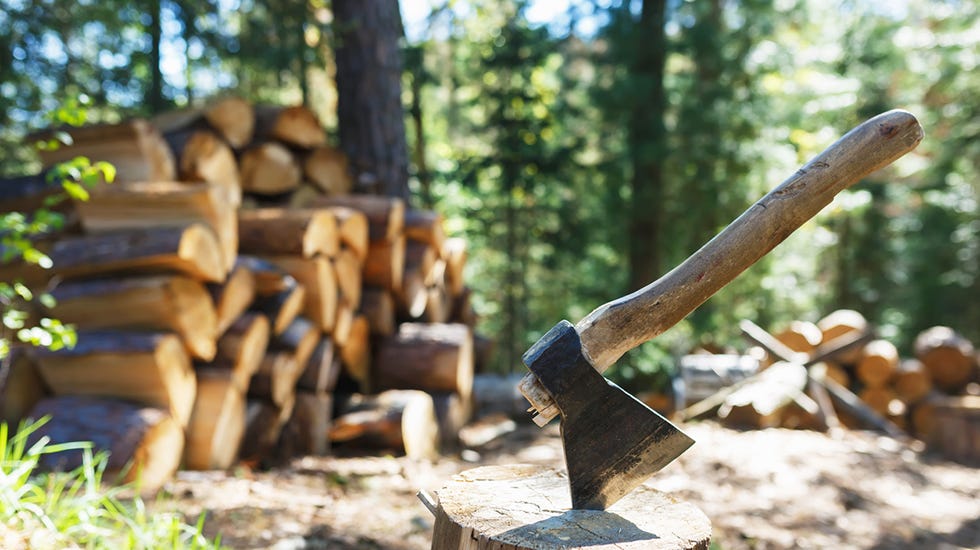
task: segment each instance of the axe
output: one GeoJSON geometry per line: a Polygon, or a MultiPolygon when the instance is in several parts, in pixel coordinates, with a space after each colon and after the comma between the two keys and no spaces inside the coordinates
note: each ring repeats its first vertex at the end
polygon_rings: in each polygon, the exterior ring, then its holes
{"type": "Polygon", "coordinates": [[[902,110],[890,110],[857,126],[760,199],[732,223],[681,264],[644,288],[600,306],[575,325],[562,320],[526,352],[522,359],[530,371],[517,386],[532,406],[534,420],[540,427],[559,414],[573,509],[606,509],[690,447],[694,441],[672,423],[600,375],[624,353],[668,330],[831,202],[835,195],[870,173],[889,164],[915,148],[924,134],[914,115],[902,110]]]}

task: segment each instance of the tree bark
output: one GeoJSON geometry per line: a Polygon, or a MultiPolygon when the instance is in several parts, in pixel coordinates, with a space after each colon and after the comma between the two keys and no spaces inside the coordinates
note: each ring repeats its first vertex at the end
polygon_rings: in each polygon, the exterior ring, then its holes
{"type": "Polygon", "coordinates": [[[358,190],[408,199],[408,156],[401,94],[402,62],[398,44],[401,33],[400,11],[396,0],[334,0],[333,5],[337,43],[335,49],[338,102],[338,127],[341,145],[350,160],[358,190]]]}

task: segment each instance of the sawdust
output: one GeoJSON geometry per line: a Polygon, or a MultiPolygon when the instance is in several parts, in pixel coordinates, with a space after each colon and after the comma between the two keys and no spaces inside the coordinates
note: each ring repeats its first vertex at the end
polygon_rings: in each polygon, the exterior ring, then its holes
{"type": "MultiPolygon", "coordinates": [[[[720,549],[841,548],[980,548],[980,470],[911,451],[892,439],[865,432],[843,432],[837,439],[815,432],[780,430],[734,431],[706,421],[684,428],[698,443],[647,483],[699,507],[712,520],[714,545],[720,549]]],[[[168,487],[176,499],[172,505],[193,520],[204,510],[208,514],[204,529],[212,536],[220,532],[224,544],[235,549],[428,549],[431,541],[432,517],[415,495],[419,489],[437,490],[454,474],[479,465],[527,463],[559,468],[564,459],[556,425],[543,429],[526,425],[475,448],[430,462],[416,462],[403,458],[366,456],[302,458],[269,472],[204,473],[184,472],[168,487]]]]}

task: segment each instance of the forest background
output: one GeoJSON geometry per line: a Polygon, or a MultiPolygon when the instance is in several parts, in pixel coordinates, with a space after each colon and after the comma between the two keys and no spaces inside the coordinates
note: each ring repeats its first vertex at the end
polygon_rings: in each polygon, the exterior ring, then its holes
{"type": "MultiPolygon", "coordinates": [[[[980,13],[977,2],[948,0],[710,0],[608,1],[402,0],[403,102],[411,162],[409,184],[411,205],[442,212],[448,232],[466,237],[470,248],[467,279],[473,288],[480,332],[497,342],[491,369],[507,372],[520,368],[520,354],[560,319],[578,320],[598,305],[649,282],[683,260],[760,197],[854,125],[886,109],[905,108],[919,117],[927,137],[914,153],[841,194],[831,206],[667,334],[637,349],[609,373],[633,388],[650,389],[673,371],[676,356],[701,345],[742,347],[736,323],[744,317],[774,331],[794,319],[814,321],[838,307],[859,310],[906,354],[919,330],[935,325],[949,325],[972,341],[980,342],[980,13]]],[[[0,176],[35,173],[40,166],[24,135],[46,125],[48,112],[82,104],[93,121],[116,121],[195,104],[229,92],[260,102],[305,103],[316,111],[336,142],[337,102],[332,53],[339,35],[327,0],[0,0],[0,176]]]]}

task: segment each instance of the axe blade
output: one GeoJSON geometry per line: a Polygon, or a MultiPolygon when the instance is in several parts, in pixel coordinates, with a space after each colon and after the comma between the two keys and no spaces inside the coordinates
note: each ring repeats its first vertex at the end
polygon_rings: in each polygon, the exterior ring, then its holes
{"type": "Polygon", "coordinates": [[[553,398],[561,413],[561,433],[569,479],[573,509],[606,509],[684,452],[695,442],[669,421],[597,372],[582,352],[581,342],[574,326],[564,320],[541,338],[524,356],[525,365],[531,370],[553,398]]]}

